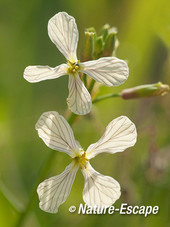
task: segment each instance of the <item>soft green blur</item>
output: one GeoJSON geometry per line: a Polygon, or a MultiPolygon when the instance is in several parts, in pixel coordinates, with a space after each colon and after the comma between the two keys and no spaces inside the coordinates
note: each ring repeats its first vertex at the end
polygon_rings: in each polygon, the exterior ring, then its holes
{"type": "MultiPolygon", "coordinates": [[[[118,28],[118,37],[120,44],[116,56],[129,62],[130,76],[126,83],[116,88],[101,87],[99,95],[103,95],[112,92],[116,93],[126,88],[160,81],[166,84],[170,84],[170,56],[169,52],[170,42],[170,0],[164,0],[92,0],[83,0],[79,1],[73,0],[31,0],[27,1],[11,0],[0,0],[0,104],[1,108],[0,115],[0,227],[15,227],[20,215],[7,200],[10,199],[20,211],[24,209],[35,186],[39,184],[39,172],[42,168],[50,151],[57,153],[46,175],[42,180],[61,173],[70,162],[69,158],[66,154],[53,151],[46,146],[38,136],[35,128],[35,124],[41,114],[46,111],[54,110],[66,117],[66,100],[68,93],[68,80],[67,76],[54,80],[44,81],[32,85],[23,79],[23,71],[27,65],[46,65],[55,66],[66,61],[62,55],[50,40],[47,33],[47,22],[55,14],[61,11],[65,11],[75,17],[78,26],[80,39],[78,47],[78,53],[80,57],[84,36],[84,29],[92,26],[98,29],[107,23],[118,28]]],[[[91,160],[93,167],[101,173],[115,178],[120,184],[122,188],[122,196],[114,205],[119,208],[121,203],[125,202],[134,205],[146,205],[159,206],[160,210],[158,214],[145,217],[141,215],[84,215],[70,214],[68,208],[72,205],[78,206],[83,203],[82,194],[84,180],[79,170],[69,196],[65,203],[60,206],[58,214],[48,214],[40,210],[38,206],[38,196],[36,195],[34,202],[22,225],[24,227],[34,227],[75,226],[144,226],[148,227],[165,226],[170,226],[170,208],[169,204],[170,198],[170,112],[169,105],[170,101],[170,95],[137,100],[122,100],[118,98],[109,99],[93,105],[91,115],[84,117],[72,126],[76,138],[85,149],[100,138],[109,122],[120,115],[126,115],[136,124],[138,135],[138,140],[135,146],[122,153],[100,155],[91,160]]]]}

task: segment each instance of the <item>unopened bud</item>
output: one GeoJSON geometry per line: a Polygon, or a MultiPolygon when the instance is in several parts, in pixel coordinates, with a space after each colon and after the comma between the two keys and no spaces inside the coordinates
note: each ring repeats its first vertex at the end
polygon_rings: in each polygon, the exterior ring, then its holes
{"type": "Polygon", "coordinates": [[[94,58],[97,59],[101,57],[103,49],[103,38],[104,37],[100,36],[96,38],[94,44],[94,58]]]}
{"type": "Polygon", "coordinates": [[[92,32],[85,32],[85,38],[82,51],[81,60],[82,61],[87,61],[92,60],[93,56],[94,44],[94,33],[92,32]]]}
{"type": "Polygon", "coordinates": [[[103,36],[103,40],[105,40],[109,33],[110,25],[109,24],[105,24],[101,29],[99,33],[100,36],[103,36]]]}
{"type": "Polygon", "coordinates": [[[111,33],[107,36],[104,46],[103,54],[102,55],[103,57],[112,56],[113,51],[114,51],[116,39],[116,34],[112,33],[111,33]]]}
{"type": "Polygon", "coordinates": [[[123,90],[121,94],[121,97],[124,99],[129,99],[140,98],[156,96],[163,96],[167,94],[169,90],[169,85],[163,84],[160,82],[159,82],[155,84],[143,85],[131,88],[123,90]]]}
{"type": "Polygon", "coordinates": [[[90,27],[86,29],[86,32],[89,32],[96,33],[96,31],[94,27],[90,27]]]}

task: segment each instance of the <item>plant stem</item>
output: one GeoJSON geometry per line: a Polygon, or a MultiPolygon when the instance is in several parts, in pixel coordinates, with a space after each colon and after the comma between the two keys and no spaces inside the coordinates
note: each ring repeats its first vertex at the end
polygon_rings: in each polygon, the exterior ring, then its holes
{"type": "Polygon", "coordinates": [[[91,95],[93,88],[96,81],[92,79],[91,84],[90,82],[89,89],[88,90],[91,95]]]}
{"type": "Polygon", "coordinates": [[[68,116],[67,120],[70,125],[72,125],[79,116],[80,115],[77,115],[73,113],[71,113],[69,117],[68,116]]]}
{"type": "Polygon", "coordinates": [[[85,87],[87,87],[87,75],[84,74],[83,76],[84,82],[85,87]]]}
{"type": "Polygon", "coordinates": [[[40,170],[38,176],[38,177],[33,187],[28,203],[26,206],[25,210],[21,213],[19,218],[15,226],[18,227],[19,227],[23,226],[23,222],[25,218],[29,212],[36,199],[36,192],[37,186],[42,179],[43,179],[47,172],[49,168],[48,168],[51,164],[54,159],[54,158],[56,154],[56,152],[52,151],[51,152],[48,157],[44,164],[41,166],[43,166],[40,170]]]}
{"type": "Polygon", "coordinates": [[[106,95],[100,96],[93,100],[92,103],[94,103],[110,98],[117,97],[121,97],[121,94],[119,93],[114,93],[116,94],[110,93],[112,94],[108,94],[106,95]]]}

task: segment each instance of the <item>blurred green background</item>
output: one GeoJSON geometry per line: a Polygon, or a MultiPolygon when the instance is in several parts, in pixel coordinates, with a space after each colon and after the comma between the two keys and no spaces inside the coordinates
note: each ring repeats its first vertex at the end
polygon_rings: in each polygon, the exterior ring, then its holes
{"type": "Polygon", "coordinates": [[[118,208],[123,201],[133,205],[146,205],[159,206],[160,210],[158,214],[145,217],[141,215],[80,215],[69,213],[68,208],[72,205],[78,206],[83,203],[82,194],[84,183],[83,177],[79,171],[67,201],[61,205],[57,214],[49,214],[40,210],[38,206],[38,199],[35,189],[42,180],[61,173],[70,162],[69,158],[66,154],[53,151],[46,146],[38,136],[35,128],[35,124],[41,114],[46,111],[55,110],[65,117],[66,101],[68,94],[68,80],[67,76],[54,80],[44,81],[33,85],[23,79],[23,71],[27,65],[49,65],[53,67],[65,61],[62,55],[50,40],[47,33],[47,22],[55,14],[61,11],[65,11],[75,17],[78,26],[80,39],[78,47],[79,55],[84,36],[84,29],[93,26],[98,30],[102,26],[107,23],[118,28],[118,37],[120,44],[116,56],[129,62],[130,76],[126,83],[116,88],[102,87],[100,91],[101,95],[111,92],[118,92],[125,88],[160,81],[170,85],[170,0],[164,0],[92,0],[83,0],[79,1],[73,0],[32,0],[28,1],[10,0],[0,0],[0,136],[0,227],[31,227],[52,227],[60,225],[80,226],[152,226],[170,226],[170,137],[170,95],[162,97],[126,101],[119,99],[109,99],[93,105],[91,117],[85,116],[72,126],[76,138],[85,149],[100,138],[109,122],[120,115],[126,115],[136,124],[138,135],[138,140],[135,146],[122,153],[100,155],[91,160],[92,166],[100,173],[111,176],[119,182],[122,188],[122,196],[114,205],[118,208]],[[56,152],[49,168],[41,179],[39,175],[51,152],[56,152]],[[34,192],[33,202],[26,213],[22,214],[15,210],[14,206],[19,210],[24,211],[32,192],[34,192]]]}

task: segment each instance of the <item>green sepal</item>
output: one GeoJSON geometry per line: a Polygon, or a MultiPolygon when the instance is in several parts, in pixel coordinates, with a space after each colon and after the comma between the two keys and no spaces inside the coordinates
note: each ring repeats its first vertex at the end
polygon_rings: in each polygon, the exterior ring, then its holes
{"type": "Polygon", "coordinates": [[[113,51],[114,51],[116,39],[116,35],[115,33],[112,33],[108,34],[108,35],[105,42],[102,56],[104,57],[111,56],[112,56],[113,51]]]}
{"type": "Polygon", "coordinates": [[[110,25],[109,24],[105,24],[101,29],[99,33],[99,36],[103,36],[103,40],[105,41],[109,33],[110,25]]]}
{"type": "Polygon", "coordinates": [[[97,59],[101,57],[102,55],[104,42],[103,41],[103,36],[100,36],[95,38],[94,47],[94,54],[93,55],[94,59],[97,59]]]}
{"type": "Polygon", "coordinates": [[[88,61],[93,59],[94,43],[94,37],[95,33],[86,31],[85,34],[85,39],[84,41],[82,50],[81,61],[88,61]]]}

